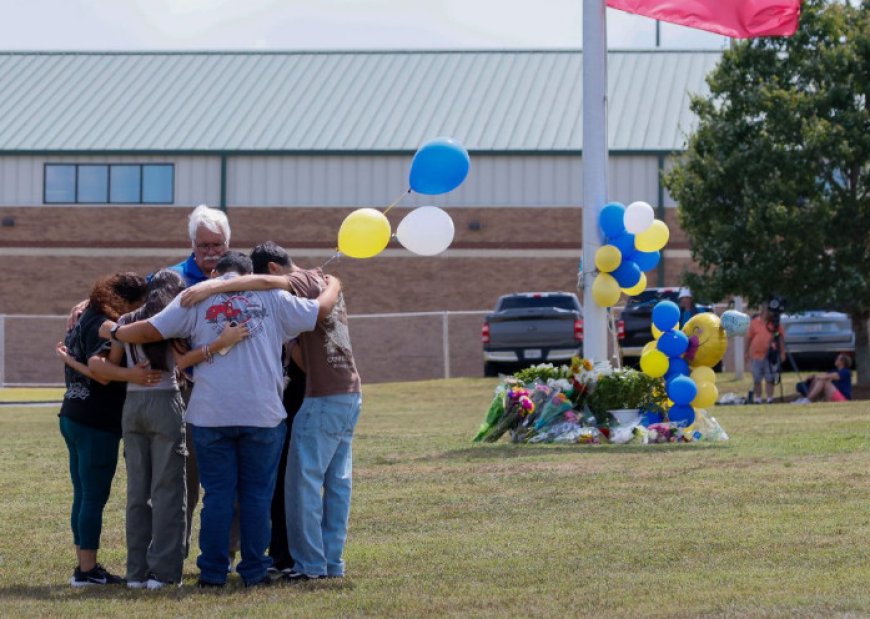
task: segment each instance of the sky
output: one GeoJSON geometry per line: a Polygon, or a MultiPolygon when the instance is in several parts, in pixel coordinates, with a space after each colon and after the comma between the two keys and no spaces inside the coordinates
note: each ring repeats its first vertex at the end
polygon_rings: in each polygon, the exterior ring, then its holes
{"type": "MultiPolygon", "coordinates": [[[[463,49],[542,49],[582,47],[582,0],[285,0],[0,0],[0,50],[266,50],[463,49]]],[[[655,44],[655,20],[607,9],[609,49],[653,48],[655,44]]],[[[722,49],[727,43],[726,37],[661,23],[661,47],[675,49],[722,49]]]]}

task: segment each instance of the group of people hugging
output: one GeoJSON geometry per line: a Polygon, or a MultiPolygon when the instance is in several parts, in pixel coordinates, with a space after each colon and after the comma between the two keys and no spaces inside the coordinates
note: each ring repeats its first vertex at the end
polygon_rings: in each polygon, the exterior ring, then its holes
{"type": "Polygon", "coordinates": [[[360,382],[350,344],[345,303],[338,278],[295,265],[285,250],[272,242],[261,243],[249,255],[229,249],[230,225],[224,212],[201,205],[190,214],[188,230],[193,252],[187,260],[146,277],[127,272],[100,277],[87,299],[74,309],[65,339],[56,349],[65,363],[66,390],[60,413],[60,430],[68,449],[73,492],[71,523],[77,563],[70,582],[73,587],[119,584],[135,589],[156,589],[181,584],[184,561],[191,545],[193,515],[202,485],[197,585],[204,588],[224,587],[238,551],[242,558],[234,568],[246,587],[345,576],[344,554],[351,500],[352,440],[362,403],[360,382]],[[126,532],[127,564],[125,577],[112,574],[97,561],[103,515],[116,469],[121,437],[127,476],[126,532]]]}

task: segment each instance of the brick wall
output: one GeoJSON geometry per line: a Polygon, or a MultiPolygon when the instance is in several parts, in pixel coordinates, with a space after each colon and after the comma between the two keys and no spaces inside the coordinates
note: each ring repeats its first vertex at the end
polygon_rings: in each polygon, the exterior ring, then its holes
{"type": "MultiPolygon", "coordinates": [[[[390,247],[399,249],[367,260],[342,259],[331,264],[329,269],[343,279],[352,313],[489,309],[500,294],[525,290],[571,290],[575,288],[582,229],[580,208],[476,208],[449,210],[457,229],[453,249],[487,250],[473,256],[449,254],[431,258],[415,257],[392,242],[390,247]],[[536,250],[563,249],[558,257],[535,255],[536,250]]],[[[0,208],[0,218],[13,218],[15,226],[0,228],[0,313],[27,314],[61,314],[86,294],[97,277],[108,272],[127,270],[147,273],[185,258],[188,251],[186,223],[189,208],[158,208],[37,207],[31,208],[0,208]],[[123,248],[139,249],[127,254],[123,248]]],[[[292,249],[293,258],[304,267],[323,264],[334,246],[341,221],[353,209],[255,208],[232,208],[229,213],[232,229],[232,246],[246,250],[267,238],[292,249]]],[[[665,260],[666,284],[675,286],[690,260],[676,257],[665,260]]],[[[672,230],[671,249],[686,245],[669,209],[667,218],[672,230]]],[[[394,229],[408,209],[395,209],[388,214],[394,229]]]]}

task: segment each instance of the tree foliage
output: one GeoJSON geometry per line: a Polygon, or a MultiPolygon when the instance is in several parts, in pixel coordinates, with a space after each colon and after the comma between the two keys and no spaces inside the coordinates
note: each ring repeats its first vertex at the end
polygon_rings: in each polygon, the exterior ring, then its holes
{"type": "Polygon", "coordinates": [[[666,186],[679,203],[678,220],[688,236],[701,273],[687,276],[690,284],[712,299],[741,294],[754,304],[763,303],[772,293],[786,297],[789,310],[832,308],[850,313],[859,336],[858,364],[865,367],[864,379],[870,380],[867,327],[870,316],[870,178],[870,117],[867,106],[870,84],[870,0],[858,4],[804,0],[798,33],[788,38],[762,38],[734,43],[707,79],[710,95],[693,97],[692,108],[700,122],[690,138],[686,154],[665,178],[666,186]]]}

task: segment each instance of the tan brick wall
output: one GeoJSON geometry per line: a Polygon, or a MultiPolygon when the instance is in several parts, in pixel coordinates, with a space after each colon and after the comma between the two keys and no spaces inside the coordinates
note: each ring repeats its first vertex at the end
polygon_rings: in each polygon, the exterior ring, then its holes
{"type": "MultiPolygon", "coordinates": [[[[42,246],[151,247],[184,247],[188,246],[187,221],[191,208],[156,207],[116,208],[79,206],[75,207],[0,207],[0,218],[14,218],[15,226],[0,228],[0,247],[42,246]]],[[[579,247],[582,230],[580,208],[491,208],[447,209],[454,221],[456,232],[455,247],[530,246],[558,248],[563,247],[579,247]],[[468,227],[472,222],[477,223],[475,231],[468,227]]],[[[286,246],[333,247],[342,221],[354,208],[234,208],[228,210],[233,245],[244,248],[269,239],[286,246]]],[[[410,209],[398,207],[387,214],[394,230],[410,209]]]]}
{"type": "MultiPolygon", "coordinates": [[[[550,208],[450,209],[456,228],[455,249],[561,249],[577,252],[572,257],[418,257],[403,252],[400,257],[382,255],[366,260],[340,259],[328,268],[343,279],[352,313],[359,313],[489,309],[501,293],[529,290],[571,290],[575,289],[582,231],[580,209],[550,208]]],[[[31,249],[32,255],[0,255],[0,313],[27,314],[62,314],[79,299],[84,298],[97,277],[110,271],[129,270],[146,273],[183,259],[187,256],[186,208],[156,208],[36,207],[32,208],[0,208],[0,218],[13,217],[15,226],[0,228],[0,248],[31,249]],[[163,248],[163,256],[115,258],[99,254],[99,248],[163,248]],[[47,248],[54,247],[75,247],[86,254],[93,247],[96,256],[55,256],[47,248]],[[39,248],[46,248],[46,255],[41,255],[39,248]]],[[[333,248],[341,220],[353,209],[233,208],[228,212],[233,230],[232,246],[246,250],[267,238],[293,249],[293,258],[303,266],[318,266],[327,258],[306,252],[306,248],[322,250],[333,248]]],[[[666,284],[675,286],[691,261],[683,258],[668,258],[665,262],[666,284]]],[[[672,246],[680,244],[681,234],[675,224],[673,208],[666,211],[672,231],[672,246]]],[[[409,210],[396,208],[388,214],[394,229],[409,210]]]]}

